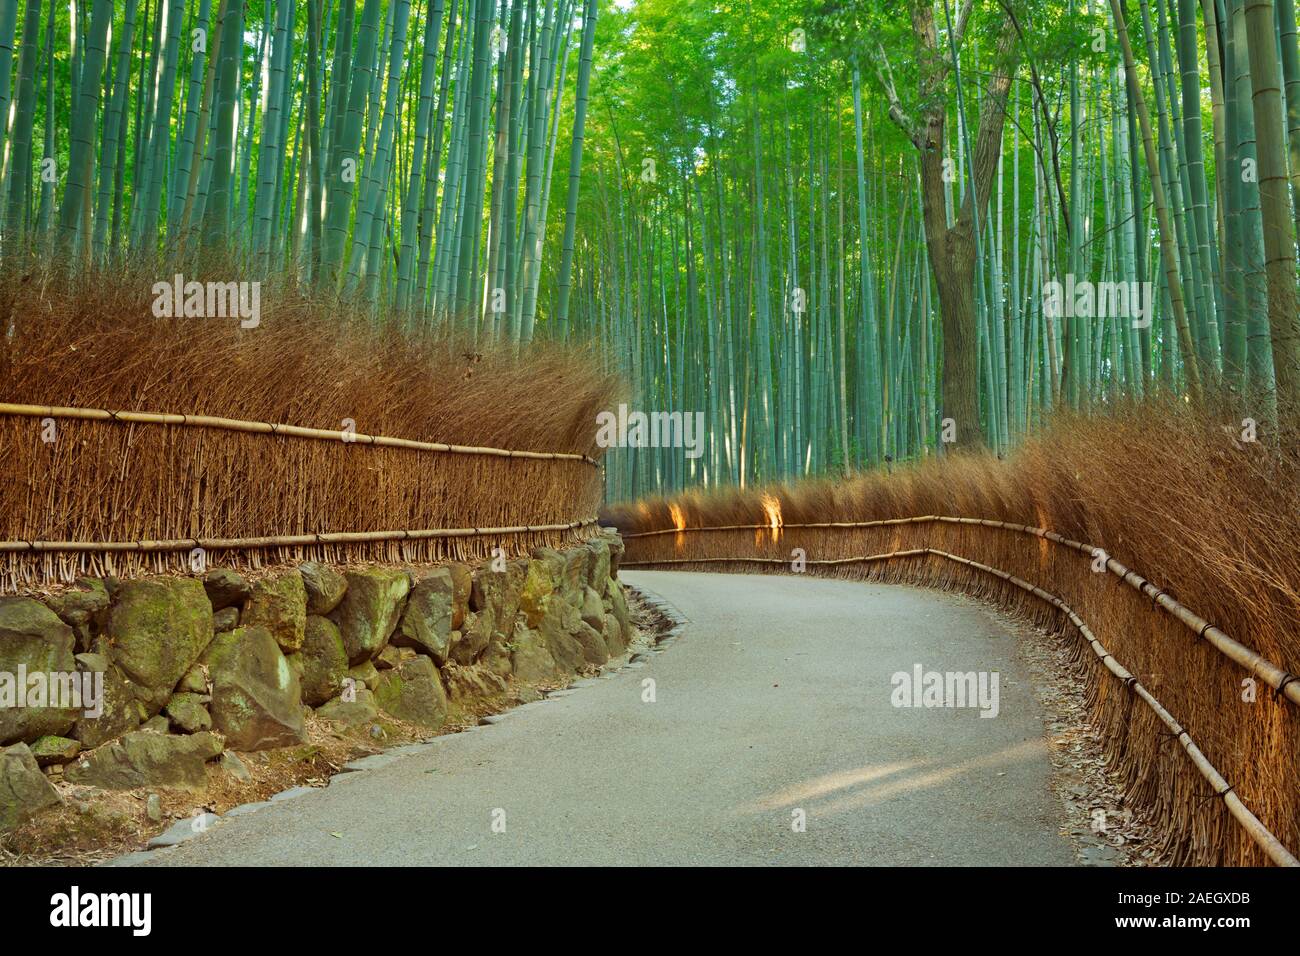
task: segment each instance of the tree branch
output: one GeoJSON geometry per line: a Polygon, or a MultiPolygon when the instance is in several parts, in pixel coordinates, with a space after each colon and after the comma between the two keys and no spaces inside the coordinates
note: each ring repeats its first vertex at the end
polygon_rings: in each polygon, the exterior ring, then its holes
{"type": "Polygon", "coordinates": [[[923,148],[923,139],[920,129],[903,108],[897,93],[891,68],[882,45],[877,43],[880,59],[876,67],[876,75],[889,101],[889,117],[918,149],[923,148]]]}

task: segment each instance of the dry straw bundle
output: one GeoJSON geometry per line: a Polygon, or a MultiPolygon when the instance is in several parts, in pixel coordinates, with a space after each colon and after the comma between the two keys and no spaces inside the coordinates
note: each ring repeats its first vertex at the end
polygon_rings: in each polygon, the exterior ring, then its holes
{"type": "MultiPolygon", "coordinates": [[[[151,275],[67,279],[13,274],[0,275],[0,317],[8,334],[0,342],[0,402],[199,415],[452,444],[594,457],[594,415],[617,396],[617,384],[581,352],[541,346],[521,355],[370,322],[291,293],[264,294],[260,326],[243,330],[236,318],[158,319],[152,313],[151,275]]],[[[471,536],[281,545],[226,551],[207,560],[241,567],[315,557],[336,560],[422,561],[482,557],[498,545],[513,554],[586,536],[592,526],[566,527],[594,516],[601,498],[600,471],[588,461],[455,453],[188,425],[53,418],[54,442],[41,416],[0,414],[0,539],[13,541],[135,542],[146,539],[250,539],[331,533],[561,526],[566,529],[471,536]]],[[[189,551],[0,553],[0,585],[9,590],[82,574],[188,569],[189,551]]]]}
{"type": "Polygon", "coordinates": [[[702,563],[700,570],[788,571],[792,549],[803,548],[811,561],[913,551],[896,559],[809,567],[809,572],[958,590],[992,600],[1060,634],[1074,650],[1076,666],[1116,767],[1125,776],[1133,810],[1156,820],[1176,864],[1253,865],[1267,862],[1264,853],[1228,813],[1158,716],[1106,670],[1060,610],[996,576],[928,552],[938,550],[1003,570],[1060,597],[1179,722],[1261,822],[1291,850],[1300,845],[1300,708],[1259,680],[1252,695],[1242,683],[1251,675],[1152,601],[1078,550],[1009,529],[931,521],[858,528],[799,528],[792,525],[830,521],[853,522],[931,515],[987,518],[1045,528],[1100,548],[1290,674],[1300,674],[1300,454],[1253,445],[1184,409],[1152,406],[1095,420],[1062,420],[1007,462],[984,456],[933,461],[884,475],[645,503],[615,509],[611,516],[626,534],[686,526],[685,532],[628,538],[626,563],[763,556],[779,564],[702,563]],[[690,528],[750,525],[702,533],[690,528]],[[779,530],[767,527],[779,511],[779,530]]]}

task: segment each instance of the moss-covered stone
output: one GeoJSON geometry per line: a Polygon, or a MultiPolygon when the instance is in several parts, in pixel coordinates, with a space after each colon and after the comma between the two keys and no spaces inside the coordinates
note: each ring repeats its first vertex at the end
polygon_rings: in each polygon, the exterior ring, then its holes
{"type": "Polygon", "coordinates": [[[603,596],[607,588],[610,575],[610,565],[611,557],[608,539],[601,537],[588,541],[584,546],[588,554],[587,585],[596,590],[599,596],[603,596]]]}
{"type": "Polygon", "coordinates": [[[449,699],[453,705],[462,711],[467,711],[478,705],[497,701],[507,693],[507,685],[501,677],[483,666],[461,667],[450,663],[442,671],[447,687],[449,699]]]}
{"type": "MultiPolygon", "coordinates": [[[[80,713],[77,708],[44,706],[52,699],[48,692],[51,674],[70,675],[75,672],[74,637],[72,629],[43,604],[29,598],[8,597],[0,599],[0,744],[22,741],[29,742],[48,734],[63,735],[72,728],[80,713]],[[33,699],[28,677],[40,674],[47,690],[43,703],[33,699]]],[[[60,689],[67,682],[60,678],[60,689]]]]}
{"type": "Polygon", "coordinates": [[[607,645],[602,635],[583,621],[579,620],[576,625],[576,629],[572,632],[572,636],[582,648],[583,659],[586,664],[597,666],[604,664],[611,656],[607,645]]]}
{"type": "Polygon", "coordinates": [[[320,562],[308,562],[300,565],[298,569],[303,580],[307,596],[307,613],[317,615],[327,615],[337,607],[342,600],[347,588],[347,581],[344,575],[330,566],[320,562]]]}
{"type": "Polygon", "coordinates": [[[599,633],[603,634],[605,627],[605,610],[599,593],[591,587],[585,587],[583,591],[583,598],[581,606],[581,617],[584,622],[599,633]]]}
{"type": "Polygon", "coordinates": [[[623,645],[630,644],[634,634],[634,630],[629,609],[621,586],[617,581],[611,580],[607,592],[607,599],[609,603],[609,611],[618,621],[623,645]]]}
{"type": "Polygon", "coordinates": [[[609,534],[605,538],[609,548],[610,560],[609,579],[617,581],[620,564],[625,551],[625,546],[621,537],[616,534],[609,534]]]}
{"type": "Polygon", "coordinates": [[[342,688],[344,679],[348,673],[348,659],[340,632],[333,622],[324,617],[312,614],[308,616],[306,624],[306,636],[298,656],[301,662],[301,681],[303,701],[313,707],[319,706],[337,695],[342,688]]]}
{"type": "Polygon", "coordinates": [[[76,588],[51,595],[45,600],[46,605],[62,620],[71,627],[87,626],[97,619],[102,619],[103,614],[109,606],[109,597],[107,589],[101,580],[93,578],[78,578],[76,588]]]}
{"type": "Polygon", "coordinates": [[[348,669],[348,676],[358,686],[364,686],[373,691],[379,679],[379,673],[373,662],[367,661],[348,669]]]}
{"type": "Polygon", "coordinates": [[[41,771],[31,750],[23,743],[0,750],[0,831],[18,826],[30,819],[42,810],[59,804],[61,800],[57,791],[41,771]]]}
{"type": "Polygon", "coordinates": [[[220,610],[224,608],[243,604],[251,594],[251,587],[243,576],[231,569],[215,568],[208,571],[203,578],[203,586],[213,610],[220,610]]]}
{"type": "Polygon", "coordinates": [[[213,685],[211,711],[214,727],[224,735],[233,750],[252,751],[302,743],[305,738],[300,685],[274,638],[264,627],[245,627],[216,636],[204,659],[213,685]]]}
{"type": "Polygon", "coordinates": [[[339,628],[350,663],[355,665],[372,658],[385,646],[398,624],[410,587],[410,577],[405,571],[382,568],[371,568],[346,572],[347,588],[343,599],[331,617],[339,628]]]}
{"type": "Polygon", "coordinates": [[[180,692],[173,695],[164,709],[172,727],[188,734],[211,729],[213,720],[204,704],[205,697],[197,694],[188,692],[180,692]]]}
{"type": "Polygon", "coordinates": [[[77,739],[54,735],[45,735],[32,743],[30,749],[38,765],[42,766],[64,763],[75,758],[82,748],[77,739]]]}
{"type": "Polygon", "coordinates": [[[560,676],[562,672],[551,653],[546,641],[538,632],[527,628],[521,620],[516,626],[510,643],[513,673],[517,679],[527,682],[536,682],[552,680],[560,676]]]}
{"type": "Polygon", "coordinates": [[[398,667],[403,663],[418,656],[417,651],[410,647],[399,647],[389,643],[376,657],[373,662],[377,669],[381,671],[398,667]]]}
{"type": "Polygon", "coordinates": [[[283,652],[292,653],[301,647],[304,639],[307,610],[307,595],[302,575],[297,570],[256,581],[239,619],[244,626],[260,626],[269,631],[283,652]]]}
{"type": "Polygon", "coordinates": [[[395,668],[381,673],[374,695],[378,706],[393,717],[434,730],[442,727],[447,715],[447,698],[437,669],[428,657],[418,656],[395,668]]]}
{"type": "MultiPolygon", "coordinates": [[[[507,562],[503,571],[492,571],[492,562],[486,562],[478,568],[474,576],[469,608],[487,625],[487,632],[496,631],[510,633],[519,610],[527,577],[532,563],[527,558],[515,561],[507,562]]],[[[535,586],[544,587],[540,580],[535,586]]],[[[468,629],[468,614],[467,622],[463,630],[468,629]]]]}
{"type": "Polygon", "coordinates": [[[493,632],[488,646],[479,657],[479,665],[495,675],[504,679],[513,673],[510,646],[510,638],[498,632],[493,632]]]}
{"type": "Polygon", "coordinates": [[[83,710],[79,715],[70,735],[81,741],[84,749],[92,749],[139,727],[141,705],[136,699],[132,686],[117,667],[113,666],[105,656],[97,654],[82,654],[77,656],[78,670],[103,674],[103,699],[98,716],[86,716],[83,710]]]}
{"type": "Polygon", "coordinates": [[[603,635],[611,657],[618,657],[626,652],[627,644],[623,639],[622,630],[617,618],[611,613],[606,613],[606,624],[603,635]]]}
{"type": "Polygon", "coordinates": [[[239,625],[240,611],[238,607],[232,606],[215,611],[213,617],[213,627],[214,633],[220,633],[234,629],[239,625]]]}
{"type": "Polygon", "coordinates": [[[374,695],[370,690],[364,687],[357,687],[353,699],[349,700],[337,697],[325,703],[316,710],[317,716],[349,728],[369,723],[378,717],[378,708],[374,695]]]}
{"type": "Polygon", "coordinates": [[[452,644],[449,656],[453,661],[464,666],[472,665],[488,647],[494,634],[500,634],[492,627],[493,617],[488,613],[470,612],[466,618],[464,627],[459,633],[459,638],[452,644]]]}
{"type": "Polygon", "coordinates": [[[187,671],[176,687],[176,692],[187,692],[202,695],[207,695],[209,689],[207,672],[205,667],[201,664],[196,664],[187,671]]]}
{"type": "Polygon", "coordinates": [[[560,586],[564,571],[563,557],[550,549],[538,549],[534,554],[539,555],[528,562],[526,572],[518,596],[518,613],[528,628],[537,628],[545,615],[553,597],[560,586]]]}
{"type": "Polygon", "coordinates": [[[589,553],[583,548],[577,547],[564,552],[564,566],[559,591],[563,599],[574,605],[582,605],[584,587],[588,584],[589,553]]]}
{"type": "Polygon", "coordinates": [[[155,577],[122,583],[109,616],[106,630],[111,642],[114,662],[137,687],[150,715],[158,713],[180,679],[199,658],[213,638],[212,609],[202,585],[196,579],[155,577]]]}
{"type": "Polygon", "coordinates": [[[455,607],[455,584],[451,570],[445,567],[434,569],[419,579],[412,589],[398,625],[391,638],[391,644],[417,649],[429,655],[441,667],[448,659],[455,607]]]}
{"type": "Polygon", "coordinates": [[[206,784],[205,762],[220,754],[223,749],[220,739],[210,732],[200,732],[186,737],[142,731],[127,734],[120,740],[86,754],[66,767],[64,773],[67,782],[111,789],[128,789],[164,786],[192,790],[201,790],[206,784]]]}
{"type": "Polygon", "coordinates": [[[473,571],[469,565],[457,562],[447,566],[453,582],[453,599],[451,628],[455,630],[461,628],[468,610],[472,594],[473,582],[473,571]]]}
{"type": "Polygon", "coordinates": [[[577,635],[580,629],[584,627],[579,610],[565,601],[553,601],[539,624],[537,631],[545,642],[556,664],[566,673],[577,673],[587,661],[587,653],[577,635]]]}

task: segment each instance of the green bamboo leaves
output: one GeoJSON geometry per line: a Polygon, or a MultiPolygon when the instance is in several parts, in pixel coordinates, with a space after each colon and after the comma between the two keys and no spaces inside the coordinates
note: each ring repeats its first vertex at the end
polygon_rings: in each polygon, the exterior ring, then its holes
{"type": "Polygon", "coordinates": [[[394,309],[408,323],[444,323],[475,335],[486,316],[493,336],[531,337],[541,312],[555,308],[550,292],[539,310],[539,295],[552,255],[573,273],[585,121],[590,95],[599,0],[587,0],[576,22],[573,0],[357,0],[141,0],[60,7],[42,0],[0,0],[0,112],[13,116],[0,132],[0,248],[16,255],[54,235],[68,263],[110,265],[125,254],[140,262],[158,259],[185,269],[236,268],[365,301],[378,315],[394,309]],[[556,152],[570,155],[564,236],[549,237],[546,217],[556,152]],[[565,82],[571,57],[578,80],[565,82]]]}
{"type": "Polygon", "coordinates": [[[832,473],[981,444],[1005,452],[1062,404],[1085,412],[1164,392],[1186,402],[1221,402],[1278,436],[1300,432],[1300,309],[1297,305],[1296,229],[1300,223],[1300,62],[1294,0],[911,0],[905,5],[776,3],[723,6],[704,0],[145,0],[0,1],[0,257],[37,255],[71,269],[157,262],[187,272],[230,270],[347,299],[379,322],[446,327],[472,340],[599,342],[645,408],[704,412],[711,441],[696,460],[660,447],[610,455],[610,493],[832,473]],[[1057,311],[1045,289],[1088,286],[1079,308],[1057,311]]]}

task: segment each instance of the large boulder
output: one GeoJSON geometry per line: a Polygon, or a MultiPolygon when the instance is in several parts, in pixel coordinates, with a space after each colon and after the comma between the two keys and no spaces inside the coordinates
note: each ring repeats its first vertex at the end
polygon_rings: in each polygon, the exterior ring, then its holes
{"type": "Polygon", "coordinates": [[[230,748],[241,751],[252,751],[296,744],[306,740],[299,682],[271,634],[262,627],[242,627],[217,636],[205,656],[212,685],[211,714],[215,728],[225,735],[230,748]]]}
{"type": "Polygon", "coordinates": [[[47,607],[29,597],[0,597],[0,744],[34,740],[47,734],[62,735],[72,728],[81,711],[74,707],[50,707],[48,703],[68,703],[63,694],[75,673],[74,636],[72,629],[47,607]]]}
{"type": "Polygon", "coordinates": [[[445,567],[435,569],[419,580],[412,589],[399,623],[391,638],[391,643],[398,646],[414,648],[428,654],[440,667],[447,662],[449,652],[455,605],[455,584],[451,570],[445,567]]]}
{"type": "Polygon", "coordinates": [[[205,763],[223,751],[221,740],[209,731],[186,736],[176,736],[140,730],[126,735],[122,739],[91,752],[65,767],[64,776],[68,782],[99,787],[105,789],[132,789],[142,787],[171,787],[190,790],[201,790],[206,784],[205,763]]]}
{"type": "Polygon", "coordinates": [[[0,751],[0,832],[20,825],[42,810],[60,803],[61,799],[57,791],[41,771],[33,754],[25,744],[18,744],[0,751]]]}
{"type": "Polygon", "coordinates": [[[213,637],[213,612],[203,586],[197,579],[156,577],[123,582],[109,615],[106,630],[111,642],[113,661],[137,687],[137,694],[151,716],[159,712],[179,680],[201,656],[213,637]]]}
{"type": "Polygon", "coordinates": [[[326,564],[318,562],[308,562],[300,565],[299,569],[307,595],[307,613],[318,615],[326,615],[335,609],[342,600],[347,588],[347,581],[343,574],[326,564]]]}
{"type": "Polygon", "coordinates": [[[307,610],[307,594],[302,575],[296,571],[263,579],[255,583],[250,596],[238,620],[245,626],[261,626],[270,632],[284,652],[291,653],[301,648],[304,639],[307,610]]]}
{"type": "Polygon", "coordinates": [[[437,669],[428,657],[417,656],[396,668],[382,672],[374,694],[378,706],[393,717],[434,730],[442,727],[447,715],[447,698],[437,669]]]}
{"type": "Polygon", "coordinates": [[[76,655],[78,671],[102,675],[102,692],[102,702],[98,715],[87,716],[85,711],[80,712],[71,734],[87,749],[93,749],[137,728],[141,719],[140,708],[131,685],[118,668],[112,665],[105,655],[87,653],[76,655]]]}
{"type": "Polygon", "coordinates": [[[327,618],[312,614],[307,618],[305,639],[298,657],[301,663],[301,684],[303,701],[313,707],[319,706],[337,695],[343,687],[343,681],[348,673],[348,658],[339,629],[327,618]]]}
{"type": "Polygon", "coordinates": [[[400,619],[404,604],[410,589],[410,577],[405,571],[377,567],[346,572],[347,588],[344,598],[331,616],[340,630],[350,663],[355,665],[372,658],[386,645],[400,619]]]}

